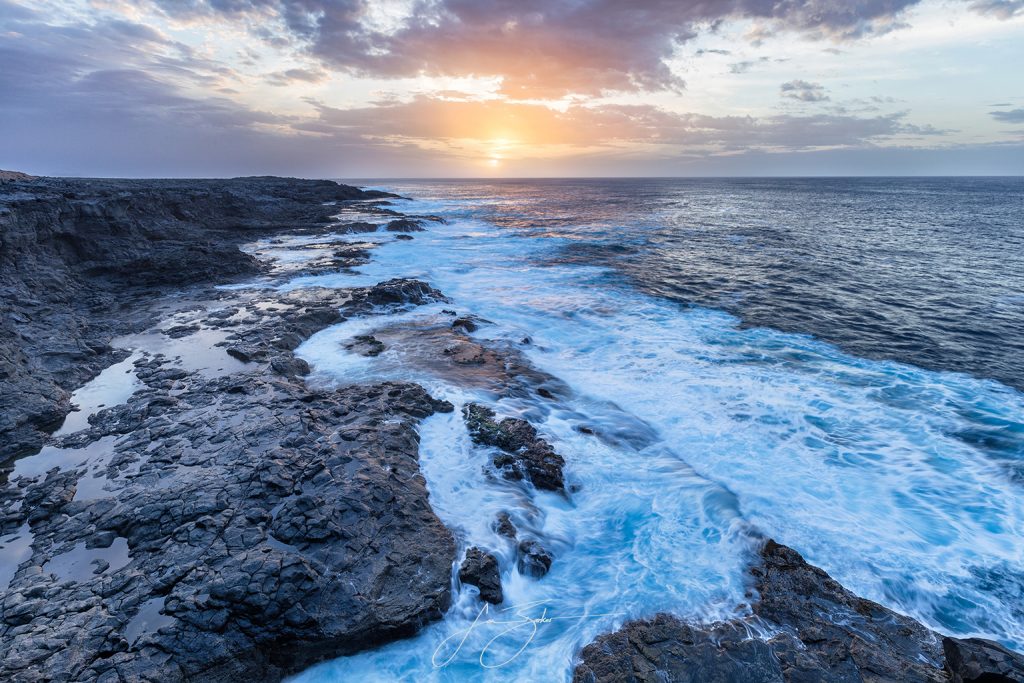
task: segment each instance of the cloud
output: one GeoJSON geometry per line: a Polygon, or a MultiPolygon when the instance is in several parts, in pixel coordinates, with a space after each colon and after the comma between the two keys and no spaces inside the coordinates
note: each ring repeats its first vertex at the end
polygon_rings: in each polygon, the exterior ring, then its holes
{"type": "Polygon", "coordinates": [[[819,102],[826,101],[830,99],[822,85],[802,80],[794,80],[781,84],[780,88],[781,96],[805,102],[819,102]]]}
{"type": "MultiPolygon", "coordinates": [[[[328,65],[350,48],[354,70],[379,75],[408,75],[430,70],[503,75],[505,92],[556,94],[567,92],[580,79],[593,89],[683,87],[664,63],[665,55],[699,28],[700,17],[742,16],[787,17],[790,28],[847,36],[860,23],[832,18],[827,10],[811,17],[809,7],[829,8],[840,3],[730,2],[689,3],[640,1],[632,18],[610,9],[606,18],[589,16],[604,5],[594,0],[569,3],[416,0],[422,13],[392,21],[372,16],[370,4],[359,1],[201,0],[167,3],[188,31],[215,33],[223,21],[268,32],[287,46],[279,63],[266,53],[244,56],[252,64],[246,75],[179,42],[159,27],[100,14],[51,17],[0,0],[0,90],[3,96],[4,145],[0,145],[0,166],[50,173],[173,175],[213,175],[260,173],[335,176],[343,172],[362,175],[435,175],[471,173],[483,154],[498,147],[509,148],[509,169],[516,158],[536,162],[523,171],[576,173],[613,172],[623,163],[673,163],[682,158],[712,160],[768,155],[776,158],[826,149],[865,150],[900,144],[908,139],[940,138],[946,131],[911,123],[906,112],[870,116],[830,110],[747,116],[713,116],[644,104],[624,105],[574,97],[555,109],[537,102],[469,96],[455,89],[410,98],[406,92],[362,106],[341,109],[318,103],[301,115],[301,100],[284,115],[231,98],[254,85],[316,83],[329,76],[328,65]],[[536,35],[512,55],[512,41],[530,34],[518,21],[535,27],[536,35]],[[632,48],[652,35],[667,39],[635,54],[632,48]],[[680,14],[672,28],[659,27],[673,11],[680,14]],[[492,61],[483,60],[489,41],[498,47],[492,61]],[[482,27],[488,31],[464,44],[459,41],[482,27]],[[423,42],[447,35],[432,48],[423,42]],[[330,50],[321,62],[309,56],[330,50]]],[[[828,99],[822,85],[794,80],[783,86],[783,94],[801,101],[828,99]]],[[[859,16],[893,17],[906,2],[859,3],[859,16]]]]}
{"type": "Polygon", "coordinates": [[[1024,13],[1024,0],[973,0],[970,5],[971,9],[980,14],[991,15],[1001,19],[1009,19],[1024,13]]]}
{"type": "Polygon", "coordinates": [[[252,24],[253,30],[280,40],[281,35],[267,30],[268,21],[276,21],[291,40],[329,67],[363,76],[406,77],[419,75],[501,77],[503,94],[521,98],[556,98],[571,93],[594,95],[611,91],[680,90],[685,84],[666,64],[679,46],[696,36],[702,28],[730,19],[753,19],[763,23],[762,33],[783,30],[796,31],[821,38],[852,39],[893,29],[904,10],[919,0],[703,0],[695,3],[666,0],[637,0],[627,3],[616,0],[420,0],[409,3],[407,12],[382,23],[378,3],[362,0],[153,0],[167,14],[178,17],[218,17],[252,24]]]}
{"type": "Polygon", "coordinates": [[[286,70],[272,73],[267,76],[268,82],[276,86],[286,86],[298,83],[318,84],[328,79],[328,73],[321,69],[314,69],[294,68],[286,70]]]}
{"type": "Polygon", "coordinates": [[[905,122],[906,113],[867,117],[827,114],[808,116],[779,115],[764,117],[740,116],[710,116],[697,113],[679,113],[648,105],[571,106],[562,112],[542,105],[493,100],[461,101],[442,100],[423,96],[406,102],[382,103],[372,107],[341,109],[318,105],[318,119],[295,124],[296,129],[328,136],[340,131],[386,142],[433,144],[441,141],[485,148],[496,143],[526,149],[561,146],[580,150],[617,145],[638,145],[715,153],[740,151],[749,149],[796,150],[824,147],[865,145],[896,136],[940,135],[945,132],[928,126],[916,126],[905,122]]]}
{"type": "Polygon", "coordinates": [[[996,120],[1006,123],[1024,123],[1024,108],[1015,109],[1006,111],[993,111],[989,114],[996,120]]]}

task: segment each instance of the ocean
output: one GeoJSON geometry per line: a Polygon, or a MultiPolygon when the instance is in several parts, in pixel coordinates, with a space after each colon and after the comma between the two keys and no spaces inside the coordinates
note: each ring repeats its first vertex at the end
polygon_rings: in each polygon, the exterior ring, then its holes
{"type": "Polygon", "coordinates": [[[1024,189],[1024,179],[835,179],[708,179],[361,181],[408,197],[396,209],[446,218],[406,242],[381,234],[350,236],[351,241],[380,241],[370,263],[352,272],[299,277],[285,286],[351,287],[402,276],[426,280],[452,300],[385,319],[356,318],[319,332],[296,351],[313,366],[312,382],[327,386],[384,379],[411,380],[458,405],[474,400],[495,403],[499,414],[529,418],[564,457],[572,496],[532,493],[484,474],[487,454],[470,442],[459,412],[427,418],[421,429],[420,463],[435,510],[464,547],[479,544],[504,559],[505,610],[482,613],[471,589],[463,589],[445,618],[410,639],[319,665],[296,677],[295,681],[464,681],[567,680],[579,648],[631,618],[669,612],[703,623],[749,613],[748,570],[755,544],[769,537],[794,548],[850,589],[947,634],[992,638],[1018,650],[1024,647],[1024,189]],[[372,359],[344,351],[345,340],[383,326],[413,329],[445,318],[444,308],[485,319],[474,336],[517,347],[536,368],[561,380],[559,402],[458,381],[408,359],[413,350],[393,348],[372,359]],[[497,512],[508,511],[522,533],[542,539],[556,559],[541,581],[518,575],[510,546],[491,528],[497,512]]]}

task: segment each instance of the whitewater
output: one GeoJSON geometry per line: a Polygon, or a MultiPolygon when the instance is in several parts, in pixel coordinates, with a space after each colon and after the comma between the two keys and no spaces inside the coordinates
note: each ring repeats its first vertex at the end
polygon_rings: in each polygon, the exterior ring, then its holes
{"type": "MultiPolygon", "coordinates": [[[[679,304],[634,286],[606,263],[563,258],[580,240],[579,235],[517,230],[496,224],[469,201],[420,195],[398,207],[409,214],[436,214],[448,219],[403,242],[381,233],[338,238],[378,244],[371,262],[356,271],[295,278],[283,287],[354,287],[398,277],[424,279],[451,299],[394,316],[353,319],[319,332],[296,351],[314,369],[309,382],[326,387],[386,379],[416,381],[457,410],[428,418],[421,427],[420,463],[434,509],[464,548],[480,545],[501,560],[505,603],[483,611],[474,587],[458,585],[453,566],[454,603],[444,619],[409,639],[316,666],[292,679],[304,683],[336,681],[460,681],[567,680],[580,648],[629,619],[669,612],[700,623],[749,614],[748,570],[758,543],[769,537],[794,548],[849,589],[949,634],[992,638],[1019,650],[1024,644],[1024,504],[1015,475],[1024,436],[1024,395],[996,381],[851,355],[813,336],[747,326],[723,309],[679,304]],[[437,372],[416,360],[416,330],[451,322],[449,309],[486,320],[472,336],[518,349],[535,368],[560,380],[556,402],[529,392],[496,393],[493,387],[437,372]],[[493,404],[500,416],[526,417],[565,459],[568,495],[532,491],[485,474],[489,453],[471,442],[458,409],[470,400],[493,404]],[[522,536],[540,539],[555,557],[550,572],[539,580],[518,574],[514,546],[493,529],[499,512],[508,512],[522,536]],[[344,350],[347,340],[382,330],[390,344],[380,356],[366,357],[344,350]],[[973,433],[999,433],[998,449],[963,437],[973,433]]],[[[284,244],[259,243],[255,252],[285,261],[296,255],[284,244]]]]}

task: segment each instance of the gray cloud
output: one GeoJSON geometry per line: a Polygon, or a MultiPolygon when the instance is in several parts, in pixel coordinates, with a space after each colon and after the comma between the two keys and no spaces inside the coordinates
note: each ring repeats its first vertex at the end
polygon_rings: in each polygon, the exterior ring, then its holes
{"type": "MultiPolygon", "coordinates": [[[[427,150],[424,141],[455,140],[474,120],[482,123],[470,136],[486,140],[494,134],[485,124],[496,121],[520,127],[523,144],[610,148],[627,142],[658,150],[656,159],[677,159],[682,155],[709,160],[706,173],[722,163],[715,154],[728,151],[736,159],[767,154],[776,159],[821,148],[873,149],[880,143],[908,136],[939,136],[943,131],[908,123],[906,113],[867,117],[841,114],[712,117],[698,113],[677,113],[651,106],[573,106],[563,112],[532,104],[496,101],[478,102],[426,98],[406,102],[391,100],[356,109],[334,109],[320,105],[313,116],[284,116],[251,108],[215,93],[235,93],[242,84],[228,66],[202,57],[151,27],[124,21],[49,24],[39,13],[0,0],[0,90],[3,96],[4,145],[0,145],[0,166],[44,173],[127,175],[221,175],[260,173],[330,176],[344,174],[437,175],[445,169],[461,169],[460,151],[427,150]]],[[[246,21],[280,15],[282,2],[245,0],[213,2],[193,0],[186,10],[246,21]]],[[[319,0],[308,0],[306,15],[285,17],[292,39],[302,35],[312,47],[322,34],[319,0]]],[[[646,67],[644,59],[630,64],[571,62],[572,69],[590,69],[598,83],[612,83],[646,67]]],[[[558,167],[567,173],[615,172],[613,162],[598,164],[571,156],[558,167]]],[[[473,11],[489,16],[494,3],[466,2],[462,15],[474,26],[473,11]]],[[[276,78],[310,81],[320,76],[313,69],[283,71],[276,78]]],[[[357,37],[366,33],[357,11],[352,25],[357,37]]],[[[762,172],[770,166],[748,166],[746,174],[762,172]]],[[[654,86],[660,82],[655,72],[647,73],[654,86]]],[[[288,3],[297,14],[300,3],[288,3]]]]}
{"type": "Polygon", "coordinates": [[[989,114],[996,120],[1007,123],[1024,123],[1024,108],[1015,109],[1006,111],[993,111],[989,114]]]}
{"type": "Polygon", "coordinates": [[[364,75],[399,77],[419,74],[502,76],[504,94],[526,97],[559,96],[568,93],[596,94],[602,91],[680,89],[685,84],[665,64],[678,45],[694,37],[701,28],[731,18],[749,18],[819,37],[850,39],[889,30],[896,25],[902,11],[920,0],[704,0],[696,3],[671,0],[637,0],[628,4],[617,0],[418,0],[404,24],[392,32],[377,30],[371,21],[368,0],[152,0],[168,14],[194,16],[214,14],[242,21],[249,17],[267,36],[281,37],[265,30],[268,15],[281,22],[292,39],[332,68],[364,75]]]}
{"type": "Polygon", "coordinates": [[[970,5],[971,9],[981,14],[986,14],[995,16],[1001,19],[1008,19],[1020,14],[1024,13],[1024,0],[973,0],[970,5]]]}
{"type": "Polygon", "coordinates": [[[650,105],[573,106],[562,112],[539,105],[498,101],[453,101],[422,97],[406,102],[384,102],[371,107],[340,109],[318,105],[319,119],[296,124],[296,129],[328,135],[339,132],[377,138],[427,141],[469,139],[488,140],[493,121],[500,121],[509,135],[525,146],[561,144],[583,148],[633,143],[711,151],[730,152],[754,149],[801,150],[821,147],[869,145],[895,136],[935,136],[946,131],[905,123],[906,112],[871,117],[831,114],[806,116],[782,115],[763,117],[739,116],[710,116],[697,113],[675,113],[650,105]]]}
{"type": "Polygon", "coordinates": [[[322,82],[328,78],[328,73],[321,69],[312,69],[295,68],[272,73],[267,76],[267,81],[276,86],[286,86],[297,82],[312,83],[318,83],[322,82]]]}
{"type": "Polygon", "coordinates": [[[794,80],[782,84],[780,87],[781,96],[805,102],[819,102],[826,101],[830,99],[825,89],[822,85],[802,80],[794,80]]]}

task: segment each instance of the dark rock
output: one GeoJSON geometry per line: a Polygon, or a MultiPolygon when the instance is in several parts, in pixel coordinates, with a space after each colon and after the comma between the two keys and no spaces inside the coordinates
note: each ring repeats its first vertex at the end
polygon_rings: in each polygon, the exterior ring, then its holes
{"type": "Polygon", "coordinates": [[[474,316],[466,316],[455,319],[450,326],[454,329],[460,329],[466,332],[475,332],[479,327],[478,323],[479,319],[474,316]]]}
{"type": "Polygon", "coordinates": [[[368,287],[351,290],[351,298],[343,305],[347,314],[366,314],[376,312],[389,312],[404,308],[438,302],[448,301],[444,295],[424,282],[412,279],[396,278],[368,287]]]}
{"type": "Polygon", "coordinates": [[[236,328],[223,343],[226,347],[226,353],[244,363],[269,363],[274,371],[285,376],[298,376],[308,374],[310,368],[303,360],[294,358],[291,352],[316,332],[343,320],[340,309],[347,296],[342,291],[319,288],[292,290],[286,295],[279,295],[272,298],[256,297],[249,301],[245,309],[249,316],[249,321],[244,327],[236,328]]]}
{"type": "Polygon", "coordinates": [[[403,232],[403,233],[424,231],[425,229],[422,224],[422,221],[408,218],[400,218],[390,221],[386,226],[386,230],[393,232],[403,232]]]}
{"type": "Polygon", "coordinates": [[[372,357],[377,356],[386,349],[385,345],[372,335],[356,335],[350,342],[345,345],[346,349],[363,356],[372,357]]]}
{"type": "Polygon", "coordinates": [[[195,333],[201,328],[197,325],[177,325],[163,330],[163,333],[167,336],[173,339],[177,339],[185,337],[195,333]]]}
{"type": "MultiPolygon", "coordinates": [[[[33,543],[0,596],[0,680],[100,681],[275,680],[319,661],[411,635],[448,609],[455,549],[453,537],[432,512],[417,459],[419,419],[454,408],[415,385],[394,383],[315,391],[299,379],[310,367],[292,353],[310,335],[351,315],[373,313],[444,299],[424,282],[397,280],[349,292],[334,290],[221,292],[195,287],[179,298],[181,286],[272,272],[238,250],[237,245],[278,228],[321,233],[338,231],[336,202],[380,196],[331,183],[259,178],[228,181],[38,181],[36,204],[0,195],[0,272],[0,454],[21,455],[39,447],[67,413],[67,393],[127,353],[109,348],[113,336],[163,324],[172,338],[207,328],[226,338],[225,350],[249,364],[240,369],[223,357],[228,374],[187,369],[160,355],[146,355],[133,365],[142,387],[128,401],[90,415],[88,428],[56,441],[59,447],[85,447],[104,440],[103,467],[73,467],[7,483],[0,478],[0,532],[6,537],[28,523],[33,543]],[[53,580],[53,558],[70,551],[87,553],[79,572],[53,580]],[[75,501],[95,475],[104,477],[103,494],[75,501]],[[207,302],[219,309],[201,316],[207,302]]],[[[331,264],[367,257],[364,247],[319,245],[331,264]]]]}
{"type": "Polygon", "coordinates": [[[806,563],[797,552],[769,540],[762,548],[759,565],[751,569],[760,600],[752,606],[761,632],[766,627],[778,633],[769,639],[751,637],[751,625],[740,619],[704,627],[688,624],[668,615],[659,615],[651,620],[630,622],[584,648],[573,680],[577,683],[624,681],[723,682],[742,681],[751,683],[808,682],[902,682],[937,683],[949,680],[942,668],[943,656],[937,635],[914,620],[851,594],[821,570],[806,563]]]}
{"type": "Polygon", "coordinates": [[[254,347],[238,346],[230,346],[226,348],[226,353],[241,362],[248,363],[252,361],[265,356],[265,351],[254,347]]]}
{"type": "Polygon", "coordinates": [[[946,637],[942,642],[946,663],[946,668],[950,675],[951,683],[1024,683],[1024,655],[1010,651],[994,641],[975,638],[961,639],[946,637]]]}
{"type": "Polygon", "coordinates": [[[407,241],[415,239],[410,235],[404,234],[398,234],[400,235],[396,235],[395,240],[400,240],[407,241]]]}
{"type": "Polygon", "coordinates": [[[459,339],[453,342],[444,348],[443,353],[451,359],[454,363],[462,365],[481,365],[486,363],[488,359],[488,354],[486,349],[482,345],[466,340],[459,339]]]}
{"type": "Polygon", "coordinates": [[[305,360],[293,356],[276,358],[271,361],[271,369],[276,373],[283,376],[292,378],[305,376],[311,372],[311,368],[305,360]]]}
{"type": "Polygon", "coordinates": [[[518,568],[521,574],[538,578],[543,577],[548,572],[553,561],[552,556],[535,540],[525,540],[518,545],[518,568]]]}
{"type": "Polygon", "coordinates": [[[109,410],[132,419],[97,419],[88,435],[93,438],[133,425],[116,444],[106,472],[112,491],[110,497],[85,503],[72,502],[79,471],[56,472],[26,487],[20,510],[31,522],[34,552],[0,598],[0,679],[16,681],[55,680],[97,681],[112,666],[132,680],[276,680],[315,662],[413,634],[427,621],[440,618],[449,604],[454,540],[432,511],[417,460],[417,421],[451,404],[433,399],[417,385],[390,383],[311,393],[299,380],[245,373],[247,392],[234,392],[240,375],[212,378],[189,374],[170,403],[162,389],[143,388],[128,405],[109,410]],[[74,580],[56,584],[39,570],[55,553],[79,543],[97,550],[120,542],[126,542],[130,560],[120,565],[102,557],[74,580]],[[126,646],[129,625],[145,603],[163,600],[164,625],[126,646]],[[45,640],[61,647],[39,647],[45,640]]]}
{"type": "Polygon", "coordinates": [[[237,247],[258,236],[284,228],[294,231],[329,231],[333,218],[325,215],[323,203],[388,196],[326,181],[263,177],[222,180],[125,180],[12,177],[0,189],[0,430],[0,463],[39,450],[47,433],[58,428],[69,409],[69,392],[121,358],[110,347],[110,341],[119,335],[140,331],[154,322],[148,305],[157,295],[200,283],[223,282],[260,273],[266,268],[237,247]]]}
{"type": "Polygon", "coordinates": [[[498,563],[494,556],[476,547],[472,547],[468,551],[459,571],[459,580],[465,583],[479,587],[481,599],[492,604],[499,604],[503,601],[503,597],[498,563]]]}
{"type": "Polygon", "coordinates": [[[478,404],[470,403],[464,406],[463,415],[472,439],[477,443],[497,447],[504,452],[494,455],[493,462],[504,477],[513,481],[526,479],[539,489],[558,491],[564,489],[564,480],[562,470],[564,459],[556,454],[548,442],[538,436],[535,428],[524,420],[516,418],[506,418],[497,423],[494,411],[478,404]]]}
{"type": "Polygon", "coordinates": [[[380,228],[378,224],[361,221],[357,221],[355,222],[349,222],[344,224],[340,227],[339,232],[344,233],[367,233],[376,232],[380,228]]]}
{"type": "Polygon", "coordinates": [[[502,512],[497,515],[495,523],[495,531],[500,535],[515,540],[517,536],[517,530],[508,513],[502,512]]]}
{"type": "Polygon", "coordinates": [[[537,387],[537,394],[542,397],[547,399],[552,400],[556,399],[556,395],[545,387],[537,387]]]}

